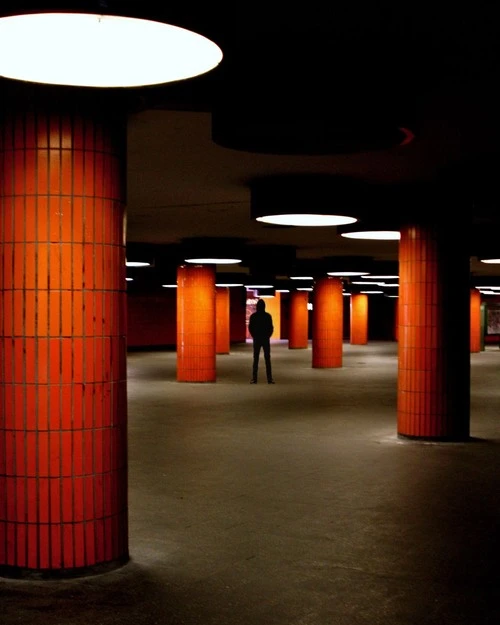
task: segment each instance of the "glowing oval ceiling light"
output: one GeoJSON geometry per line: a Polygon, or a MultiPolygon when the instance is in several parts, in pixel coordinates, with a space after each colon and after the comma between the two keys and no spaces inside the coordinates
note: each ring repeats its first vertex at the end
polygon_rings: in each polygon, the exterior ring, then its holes
{"type": "Polygon", "coordinates": [[[350,224],[356,222],[356,218],[346,216],[338,215],[307,213],[291,213],[287,214],[265,215],[264,216],[256,217],[256,221],[277,225],[300,226],[336,226],[350,224]]]}
{"type": "Polygon", "coordinates": [[[150,264],[149,262],[137,261],[126,261],[126,266],[129,267],[143,267],[150,266],[150,264]]]}
{"type": "Polygon", "coordinates": [[[500,264],[500,258],[490,258],[488,259],[481,259],[480,263],[481,262],[487,264],[500,264]]]}
{"type": "Polygon", "coordinates": [[[362,276],[368,273],[369,272],[355,271],[351,271],[345,270],[347,271],[337,271],[327,272],[327,275],[332,276],[343,277],[362,276]]]}
{"type": "Polygon", "coordinates": [[[242,259],[230,258],[203,257],[198,258],[186,258],[184,262],[199,264],[236,264],[242,262],[242,259]]]}
{"type": "Polygon", "coordinates": [[[203,36],[182,28],[155,21],[110,15],[79,13],[51,13],[47,12],[0,17],[0,76],[32,82],[85,87],[133,87],[158,84],[181,80],[202,74],[214,68],[222,59],[222,51],[216,44],[203,36]]]}
{"type": "Polygon", "coordinates": [[[341,233],[342,237],[354,239],[375,240],[400,240],[400,231],[382,230],[366,230],[368,231],[349,232],[341,233]]]}

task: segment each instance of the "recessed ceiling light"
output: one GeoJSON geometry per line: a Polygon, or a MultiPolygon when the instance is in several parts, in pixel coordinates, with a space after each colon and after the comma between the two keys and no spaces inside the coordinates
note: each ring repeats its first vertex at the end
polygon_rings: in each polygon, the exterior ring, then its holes
{"type": "Polygon", "coordinates": [[[223,265],[236,264],[243,262],[241,259],[233,258],[228,258],[206,257],[201,257],[199,258],[186,258],[185,262],[197,264],[219,264],[223,265]]]}
{"type": "Polygon", "coordinates": [[[368,273],[369,272],[355,271],[349,271],[345,270],[347,271],[337,271],[327,272],[327,275],[341,277],[363,276],[364,275],[368,273]]]}
{"type": "Polygon", "coordinates": [[[0,75],[7,78],[39,83],[89,87],[134,87],[178,81],[205,73],[219,64],[222,59],[222,51],[216,44],[203,36],[179,27],[156,21],[111,15],[71,12],[39,12],[35,13],[8,16],[0,18],[0,75]]]}
{"type": "Polygon", "coordinates": [[[126,266],[129,267],[143,267],[150,266],[150,264],[149,262],[137,261],[126,261],[126,266]]]}
{"type": "Polygon", "coordinates": [[[341,215],[336,215],[309,213],[286,213],[288,214],[265,215],[254,218],[260,222],[277,225],[298,226],[315,227],[336,226],[353,223],[357,220],[355,218],[341,215]]]}
{"type": "Polygon", "coordinates": [[[342,237],[354,239],[373,240],[400,240],[400,231],[382,230],[366,230],[365,231],[351,232],[347,232],[341,233],[342,237]]]}

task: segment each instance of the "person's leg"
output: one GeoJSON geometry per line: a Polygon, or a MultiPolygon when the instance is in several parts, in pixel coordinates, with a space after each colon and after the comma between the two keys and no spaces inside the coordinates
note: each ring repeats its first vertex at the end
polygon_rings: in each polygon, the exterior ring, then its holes
{"type": "Polygon", "coordinates": [[[260,350],[261,346],[258,341],[254,340],[253,345],[253,355],[252,376],[251,383],[257,383],[258,375],[258,369],[260,350]]]}
{"type": "Polygon", "coordinates": [[[270,342],[268,341],[263,343],[263,349],[266,368],[266,374],[268,383],[274,383],[272,372],[271,360],[270,351],[270,342]]]}

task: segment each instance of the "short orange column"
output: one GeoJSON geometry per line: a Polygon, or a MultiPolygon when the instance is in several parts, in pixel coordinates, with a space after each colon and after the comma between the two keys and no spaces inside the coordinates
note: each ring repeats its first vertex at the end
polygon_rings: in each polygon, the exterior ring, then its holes
{"type": "Polygon", "coordinates": [[[177,268],[177,382],[214,382],[216,378],[216,362],[215,281],[215,270],[213,266],[193,265],[184,265],[177,268]]]}
{"type": "Polygon", "coordinates": [[[365,293],[352,293],[350,300],[350,343],[354,345],[362,345],[367,344],[368,340],[368,295],[365,293]]]}
{"type": "Polygon", "coordinates": [[[455,226],[452,237],[448,225],[425,224],[402,227],[399,251],[400,285],[399,292],[399,317],[398,418],[398,435],[406,437],[445,440],[465,440],[469,437],[470,385],[470,356],[469,341],[470,331],[469,258],[464,236],[459,225],[455,226]]]}
{"type": "Polygon", "coordinates": [[[343,358],[343,288],[341,279],[336,277],[324,277],[316,280],[313,292],[312,333],[312,368],[333,368],[342,366],[343,358]]]}
{"type": "Polygon", "coordinates": [[[470,292],[470,349],[471,353],[476,353],[481,351],[481,294],[479,290],[473,287],[470,292]]]}
{"type": "Polygon", "coordinates": [[[113,568],[128,561],[126,337],[125,248],[124,244],[126,115],[106,95],[39,86],[14,84],[0,106],[0,549],[0,574],[17,577],[59,577],[79,575],[113,568]]]}
{"type": "Polygon", "coordinates": [[[293,291],[290,293],[289,316],[289,349],[303,349],[308,347],[309,316],[308,307],[309,296],[307,291],[293,291]]]}
{"type": "Polygon", "coordinates": [[[229,287],[216,287],[216,354],[230,354],[230,298],[229,287]]]}

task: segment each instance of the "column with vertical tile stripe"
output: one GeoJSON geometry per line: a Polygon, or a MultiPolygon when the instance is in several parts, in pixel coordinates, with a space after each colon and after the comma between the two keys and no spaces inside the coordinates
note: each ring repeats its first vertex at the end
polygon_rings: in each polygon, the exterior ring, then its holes
{"type": "Polygon", "coordinates": [[[315,280],[313,295],[312,331],[312,368],[333,368],[342,367],[343,359],[343,309],[342,280],[337,277],[326,276],[315,280]]]}
{"type": "Polygon", "coordinates": [[[14,86],[3,104],[0,126],[0,346],[0,459],[0,529],[0,569],[4,575],[73,575],[123,563],[128,559],[126,425],[126,337],[124,223],[124,175],[126,118],[103,97],[36,85],[14,86]]]}
{"type": "Polygon", "coordinates": [[[399,253],[400,280],[399,299],[398,365],[398,435],[406,437],[439,440],[463,440],[469,437],[470,381],[470,354],[469,345],[470,327],[469,304],[469,259],[462,226],[455,226],[452,235],[446,223],[422,220],[417,224],[402,226],[399,253]]]}
{"type": "Polygon", "coordinates": [[[177,276],[177,382],[216,382],[216,343],[215,296],[215,270],[213,266],[192,264],[178,267],[177,276]]]}

